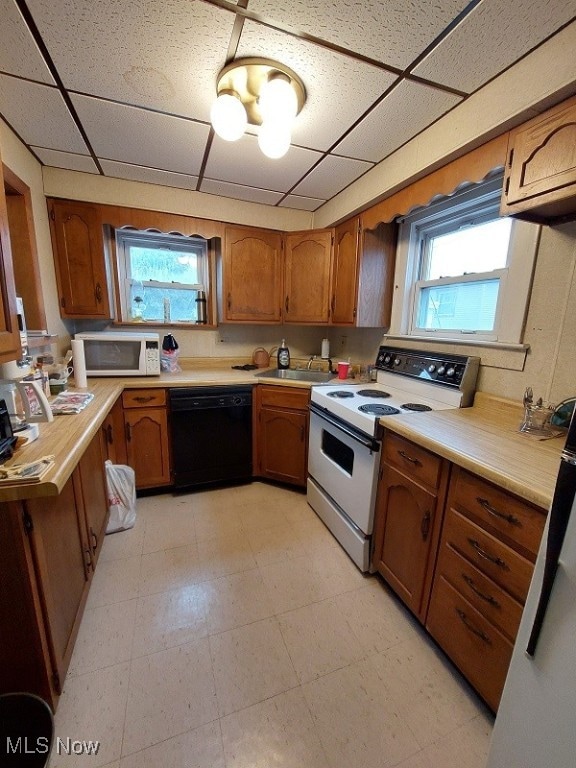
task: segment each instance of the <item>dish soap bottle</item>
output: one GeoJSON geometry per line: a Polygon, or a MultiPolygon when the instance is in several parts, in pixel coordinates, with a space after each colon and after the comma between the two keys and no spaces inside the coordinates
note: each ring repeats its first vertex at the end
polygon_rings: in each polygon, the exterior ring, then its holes
{"type": "Polygon", "coordinates": [[[290,365],[290,353],[284,339],[282,339],[282,343],[278,350],[277,357],[277,365],[278,369],[288,369],[290,365]]]}

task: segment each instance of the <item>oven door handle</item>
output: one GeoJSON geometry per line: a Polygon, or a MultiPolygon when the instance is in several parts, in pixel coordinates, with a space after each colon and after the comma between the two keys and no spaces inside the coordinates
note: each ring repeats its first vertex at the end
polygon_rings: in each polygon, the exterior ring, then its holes
{"type": "Polygon", "coordinates": [[[311,412],[338,429],[345,434],[373,452],[377,453],[380,449],[380,445],[378,441],[355,430],[344,422],[321,408],[314,403],[310,403],[309,407],[311,412]]]}

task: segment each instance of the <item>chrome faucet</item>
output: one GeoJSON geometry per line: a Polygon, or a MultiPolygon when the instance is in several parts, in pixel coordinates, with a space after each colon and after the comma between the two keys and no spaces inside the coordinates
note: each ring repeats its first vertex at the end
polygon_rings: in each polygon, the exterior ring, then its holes
{"type": "Polygon", "coordinates": [[[316,355],[312,355],[309,359],[307,365],[307,370],[310,370],[311,368],[312,362],[316,359],[316,355]]]}

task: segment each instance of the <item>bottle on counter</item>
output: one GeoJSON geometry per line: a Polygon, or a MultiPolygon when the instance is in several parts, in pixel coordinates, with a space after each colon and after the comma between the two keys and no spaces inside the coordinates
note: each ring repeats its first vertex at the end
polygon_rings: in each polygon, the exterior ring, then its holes
{"type": "Polygon", "coordinates": [[[290,354],[289,349],[286,344],[284,339],[282,339],[282,343],[278,350],[277,355],[277,365],[278,369],[288,369],[290,365],[290,354]]]}

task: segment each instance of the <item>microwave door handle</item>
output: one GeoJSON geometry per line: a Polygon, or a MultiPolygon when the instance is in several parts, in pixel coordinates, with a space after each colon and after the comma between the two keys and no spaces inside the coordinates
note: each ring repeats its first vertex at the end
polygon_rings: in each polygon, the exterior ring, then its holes
{"type": "Polygon", "coordinates": [[[563,458],[561,462],[554,496],[549,515],[548,531],[545,552],[544,569],[541,590],[526,651],[527,656],[534,657],[554,583],[559,564],[560,555],[575,497],[576,475],[576,465],[570,461],[563,458]]]}

